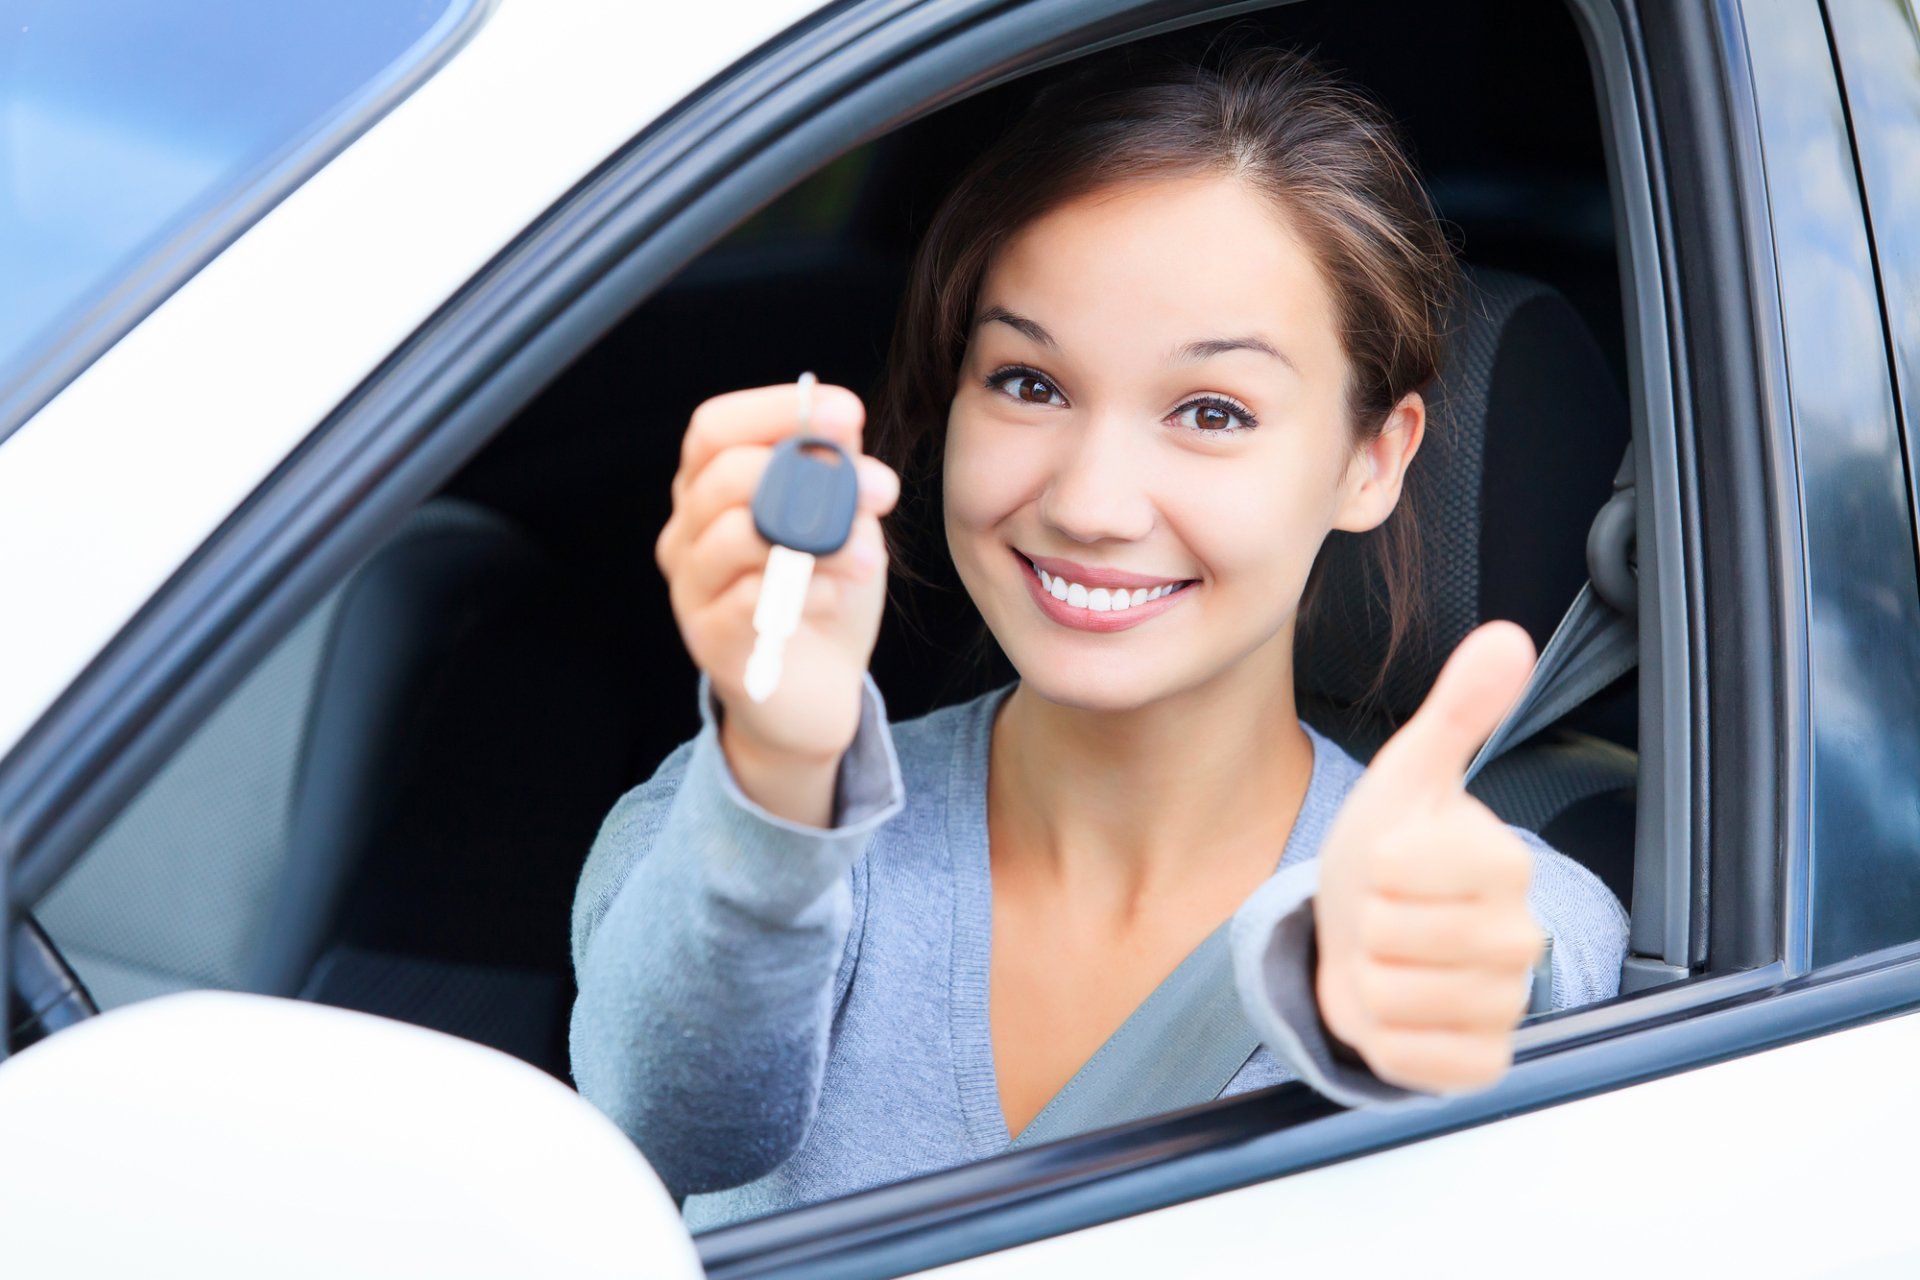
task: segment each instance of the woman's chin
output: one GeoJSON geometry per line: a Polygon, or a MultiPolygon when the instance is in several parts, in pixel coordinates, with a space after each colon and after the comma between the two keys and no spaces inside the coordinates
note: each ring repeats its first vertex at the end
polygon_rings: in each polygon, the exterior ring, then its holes
{"type": "Polygon", "coordinates": [[[1007,651],[1009,658],[1018,673],[1024,690],[1051,703],[1087,711],[1128,712],[1158,701],[1179,684],[1173,673],[1144,667],[1138,662],[1102,661],[1082,653],[1044,652],[1055,646],[1033,645],[1007,651]]]}

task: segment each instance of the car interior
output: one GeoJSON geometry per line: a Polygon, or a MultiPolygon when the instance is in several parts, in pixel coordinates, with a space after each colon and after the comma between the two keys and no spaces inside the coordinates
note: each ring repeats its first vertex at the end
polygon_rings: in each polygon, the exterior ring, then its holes
{"type": "MultiPolygon", "coordinates": [[[[793,380],[803,369],[865,393],[877,383],[915,238],[947,183],[1058,66],[974,94],[849,151],[724,235],[571,365],[309,614],[196,731],[56,887],[36,915],[104,1008],[179,989],[218,987],[282,994],[385,1015],[486,1043],[567,1079],[568,908],[585,853],[612,803],[698,727],[694,678],[652,557],[684,428],[697,403],[724,390],[793,380]]],[[[1150,40],[1202,43],[1226,31],[1311,50],[1380,95],[1400,120],[1470,272],[1450,363],[1430,398],[1432,428],[1414,472],[1429,630],[1389,671],[1379,704],[1360,705],[1385,647],[1384,621],[1349,535],[1335,534],[1325,552],[1327,620],[1300,654],[1303,715],[1363,759],[1417,706],[1451,646],[1482,619],[1514,618],[1543,646],[1588,577],[1585,545],[1631,439],[1626,344],[1606,151],[1586,53],[1573,18],[1558,5],[1300,2],[1150,40]]],[[[1632,673],[1493,762],[1471,788],[1498,813],[1587,865],[1631,908],[1639,730],[1632,673]]],[[[966,650],[971,608],[955,588],[897,583],[873,666],[894,718],[911,717],[1013,678],[1003,659],[966,650]]]]}

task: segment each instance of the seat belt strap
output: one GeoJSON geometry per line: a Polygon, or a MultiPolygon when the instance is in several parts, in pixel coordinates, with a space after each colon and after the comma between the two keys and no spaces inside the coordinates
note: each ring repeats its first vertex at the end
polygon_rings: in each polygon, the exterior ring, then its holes
{"type": "Polygon", "coordinates": [[[1470,781],[1485,765],[1567,714],[1638,665],[1637,570],[1634,553],[1636,522],[1636,474],[1634,446],[1630,443],[1612,481],[1612,495],[1591,520],[1586,545],[1588,577],[1540,654],[1526,688],[1470,764],[1466,777],[1470,781]]]}
{"type": "Polygon", "coordinates": [[[1466,775],[1470,781],[1487,763],[1541,731],[1633,669],[1638,662],[1638,629],[1634,622],[1601,600],[1590,582],[1583,586],[1540,654],[1533,673],[1521,695],[1471,762],[1466,775]]]}
{"type": "Polygon", "coordinates": [[[1228,926],[1224,924],[1205,939],[1133,1013],[1009,1145],[1014,1150],[1215,1100],[1260,1046],[1260,1040],[1242,1011],[1228,944],[1228,926]]]}

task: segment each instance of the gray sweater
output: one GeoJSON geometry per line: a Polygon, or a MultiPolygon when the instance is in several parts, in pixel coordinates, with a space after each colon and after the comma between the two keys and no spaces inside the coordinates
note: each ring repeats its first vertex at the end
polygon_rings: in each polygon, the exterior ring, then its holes
{"type": "MultiPolygon", "coordinates": [[[[717,736],[718,705],[704,675],[697,691],[703,727],[608,813],[593,844],[573,903],[572,950],[579,990],[571,1025],[571,1059],[579,1090],[630,1134],[684,1206],[690,1227],[701,1230],[990,1156],[1010,1146],[997,1088],[987,1011],[991,911],[986,814],[987,767],[993,714],[1014,684],[894,726],[869,675],[859,728],[839,770],[833,828],[817,829],[775,816],[748,798],[731,775],[717,736]]],[[[1363,767],[1330,739],[1305,726],[1315,752],[1307,794],[1273,876],[1242,905],[1223,935],[1251,1052],[1219,1091],[1220,1097],[1299,1078],[1346,1105],[1420,1101],[1331,1053],[1314,1001],[1308,960],[1318,844],[1363,767]]],[[[1627,941],[1627,914],[1596,876],[1523,831],[1536,856],[1529,906],[1552,940],[1555,1009],[1614,995],[1627,941]]],[[[1078,1128],[1136,1118],[1094,1111],[1078,1128]]]]}

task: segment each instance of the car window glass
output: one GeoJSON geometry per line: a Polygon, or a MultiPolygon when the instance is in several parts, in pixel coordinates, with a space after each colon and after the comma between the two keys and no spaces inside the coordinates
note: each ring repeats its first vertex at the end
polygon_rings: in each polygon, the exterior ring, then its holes
{"type": "MultiPolygon", "coordinates": [[[[1886,577],[1846,573],[1815,576],[1841,602],[1842,616],[1875,636],[1840,661],[1813,660],[1816,673],[1836,686],[1813,710],[1817,735],[1834,741],[1830,764],[1815,767],[1822,812],[1813,847],[1813,959],[1820,964],[1920,938],[1920,810],[1911,802],[1917,745],[1908,710],[1920,704],[1920,677],[1900,647],[1913,635],[1914,573],[1911,560],[1888,545],[1886,577]],[[1877,732],[1868,714],[1886,715],[1899,728],[1877,732]]],[[[1829,204],[1864,214],[1866,243],[1877,279],[1892,373],[1892,402],[1883,408],[1887,367],[1877,342],[1868,347],[1857,378],[1833,378],[1831,386],[1857,386],[1861,398],[1846,418],[1856,435],[1849,443],[1847,527],[1872,527],[1878,545],[1887,546],[1890,526],[1914,534],[1915,432],[1920,428],[1920,228],[1910,214],[1920,199],[1920,17],[1911,3],[1833,5],[1830,14],[1832,45],[1857,165],[1858,195],[1851,192],[1854,174],[1843,158],[1834,171],[1843,183],[1829,204]],[[1897,456],[1890,416],[1896,416],[1908,466],[1886,466],[1887,453],[1897,456]],[[1867,511],[1886,512],[1880,523],[1867,526],[1867,511]]],[[[1842,240],[1836,235],[1823,239],[1822,249],[1840,258],[1842,240]]],[[[1829,289],[1841,270],[1823,265],[1820,278],[1829,289]]],[[[1842,261],[1864,281],[1864,261],[1855,256],[1842,261]]],[[[1836,562],[1862,561],[1853,544],[1836,562]]]]}

